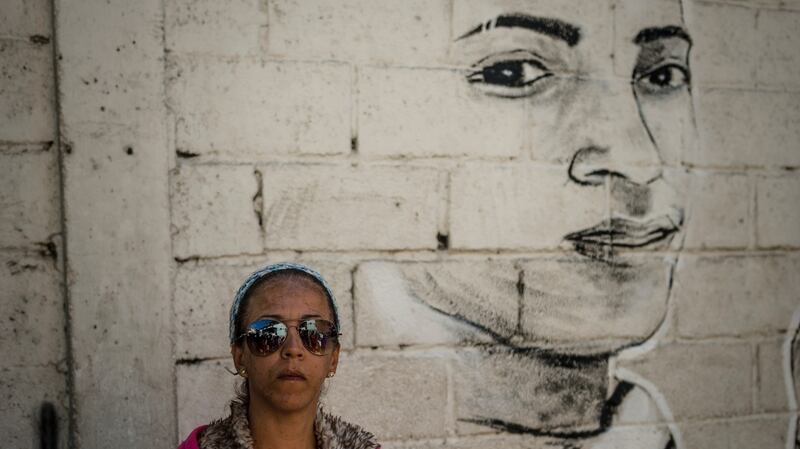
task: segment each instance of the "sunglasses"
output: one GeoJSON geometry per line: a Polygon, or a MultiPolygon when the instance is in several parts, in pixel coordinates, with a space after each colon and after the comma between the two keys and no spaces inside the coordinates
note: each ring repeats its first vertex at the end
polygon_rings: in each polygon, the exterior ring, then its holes
{"type": "Polygon", "coordinates": [[[310,353],[320,356],[328,354],[334,346],[333,342],[337,341],[340,334],[334,323],[321,319],[308,319],[302,320],[295,326],[290,326],[280,321],[272,319],[259,319],[249,325],[246,331],[235,340],[246,338],[248,347],[252,353],[258,356],[266,356],[275,352],[281,348],[287,339],[289,328],[296,327],[303,345],[310,353]]]}

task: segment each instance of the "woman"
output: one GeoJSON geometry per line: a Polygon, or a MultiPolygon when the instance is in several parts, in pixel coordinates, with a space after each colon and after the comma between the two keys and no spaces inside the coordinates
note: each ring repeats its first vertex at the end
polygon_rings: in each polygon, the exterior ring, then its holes
{"type": "Polygon", "coordinates": [[[237,372],[243,379],[238,397],[231,402],[231,414],[226,418],[195,429],[178,449],[271,448],[294,449],[366,449],[379,448],[372,434],[325,412],[318,405],[324,379],[335,375],[340,348],[338,340],[340,325],[334,295],[322,276],[306,266],[293,263],[281,263],[267,266],[251,274],[237,292],[231,308],[229,330],[232,357],[237,372]]]}

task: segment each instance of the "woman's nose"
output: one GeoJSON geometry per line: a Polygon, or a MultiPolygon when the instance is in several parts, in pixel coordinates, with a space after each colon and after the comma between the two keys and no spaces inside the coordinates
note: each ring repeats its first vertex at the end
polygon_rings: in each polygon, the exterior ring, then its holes
{"type": "Polygon", "coordinates": [[[662,163],[659,153],[640,108],[632,86],[629,81],[621,80],[606,81],[594,80],[585,80],[575,106],[574,128],[577,132],[572,141],[572,157],[569,168],[570,179],[582,185],[602,185],[611,177],[620,178],[637,185],[646,185],[660,177],[662,172],[662,163]]]}
{"type": "Polygon", "coordinates": [[[304,350],[298,329],[294,326],[288,328],[288,331],[286,340],[281,348],[281,355],[285,358],[289,358],[304,357],[304,350]]]}

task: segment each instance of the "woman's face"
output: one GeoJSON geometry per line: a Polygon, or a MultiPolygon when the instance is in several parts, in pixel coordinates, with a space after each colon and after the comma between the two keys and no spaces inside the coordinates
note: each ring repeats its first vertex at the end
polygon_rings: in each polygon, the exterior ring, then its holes
{"type": "Polygon", "coordinates": [[[271,411],[288,412],[315,409],[323,383],[328,374],[335,371],[338,362],[339,348],[337,344],[329,354],[320,356],[311,353],[305,348],[295,327],[301,320],[316,318],[334,321],[327,299],[322,292],[308,281],[293,279],[279,279],[257,288],[249,299],[245,313],[245,324],[264,318],[279,320],[290,326],[286,341],[278,351],[264,356],[253,355],[246,343],[231,346],[234,362],[238,370],[245,369],[249,385],[250,401],[260,403],[271,411]]]}
{"type": "Polygon", "coordinates": [[[452,54],[458,66],[467,67],[461,81],[471,102],[487,111],[524,110],[524,134],[530,157],[503,163],[502,177],[474,162],[454,177],[455,191],[464,192],[463,203],[451,217],[451,242],[456,249],[560,249],[551,256],[520,262],[524,286],[519,323],[509,323],[531,346],[556,348],[568,353],[608,352],[648,338],[664,318],[673,262],[664,252],[678,246],[685,208],[675,178],[682,151],[691,150],[694,134],[688,59],[691,41],[683,26],[679,0],[631,0],[619,2],[613,7],[605,1],[565,2],[558,0],[464,1],[456,2],[452,54]],[[484,214],[483,220],[468,220],[458,214],[484,214]]]}

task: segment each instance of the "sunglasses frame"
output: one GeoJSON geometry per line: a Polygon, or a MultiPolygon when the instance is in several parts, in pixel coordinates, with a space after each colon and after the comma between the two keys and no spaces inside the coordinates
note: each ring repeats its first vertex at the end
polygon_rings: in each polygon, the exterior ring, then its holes
{"type": "Polygon", "coordinates": [[[287,341],[289,329],[296,328],[301,341],[304,348],[310,353],[317,356],[323,356],[329,354],[333,345],[326,342],[324,351],[320,353],[315,352],[307,341],[308,337],[304,337],[309,332],[317,332],[326,337],[336,341],[341,334],[334,322],[319,318],[312,318],[297,320],[297,324],[291,326],[280,320],[268,318],[261,318],[249,324],[245,332],[237,337],[236,341],[243,339],[247,339],[246,343],[251,351],[255,356],[264,357],[268,356],[280,350],[287,341]],[[250,337],[254,337],[260,335],[263,331],[276,324],[283,325],[286,329],[286,334],[273,351],[265,352],[255,350],[251,342],[250,337]],[[330,325],[330,330],[327,334],[320,331],[309,331],[305,329],[301,330],[302,326],[310,322],[323,322],[330,325]],[[257,329],[253,328],[253,325],[261,322],[266,322],[267,324],[257,329]]]}

